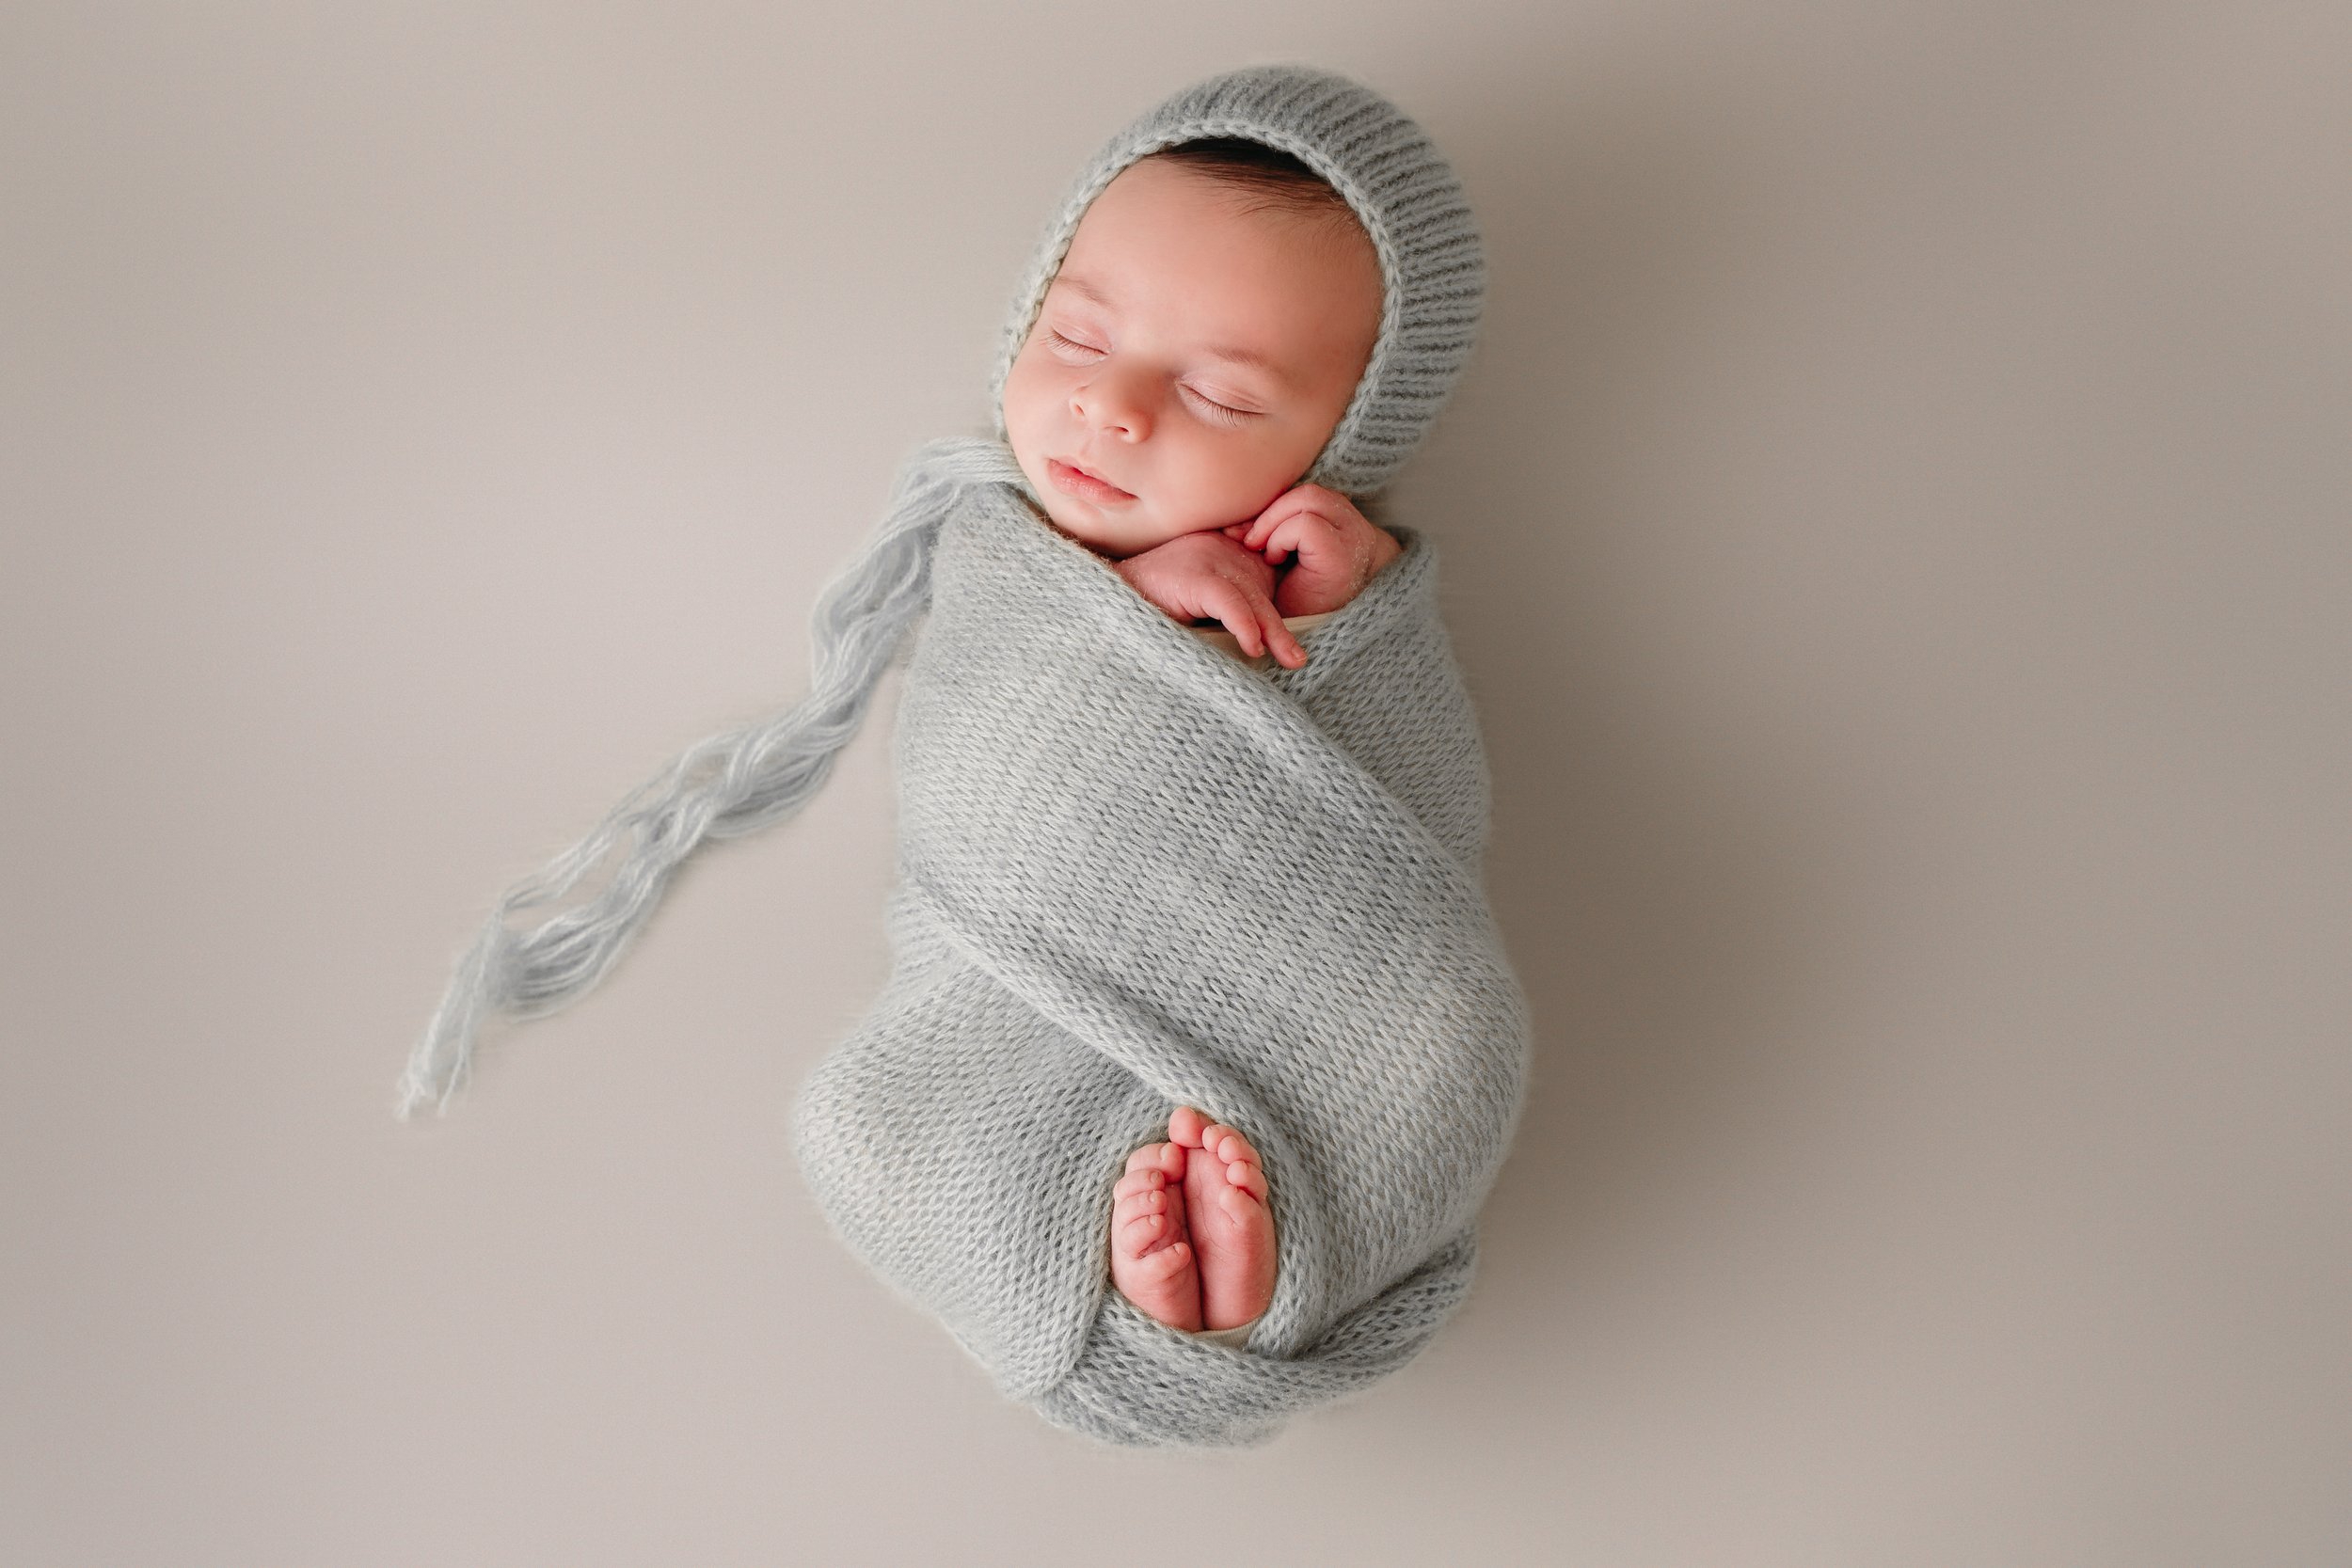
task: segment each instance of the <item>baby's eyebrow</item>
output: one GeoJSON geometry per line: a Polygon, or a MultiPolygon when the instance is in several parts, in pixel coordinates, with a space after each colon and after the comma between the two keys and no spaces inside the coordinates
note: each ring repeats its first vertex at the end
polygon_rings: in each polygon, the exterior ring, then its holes
{"type": "Polygon", "coordinates": [[[1113,304],[1105,290],[1079,277],[1065,272],[1057,274],[1053,281],[1056,286],[1067,288],[1101,306],[1108,308],[1113,304]]]}
{"type": "MultiPolygon", "coordinates": [[[[1204,356],[1260,372],[1285,388],[1291,385],[1291,377],[1285,369],[1270,357],[1252,349],[1236,347],[1206,347],[1200,351],[1204,356]]],[[[1115,309],[1114,301],[1104,288],[1078,276],[1059,272],[1053,280],[1055,286],[1065,287],[1104,309],[1115,309]]]]}
{"type": "Polygon", "coordinates": [[[1258,371],[1286,387],[1290,378],[1285,371],[1273,360],[1259,353],[1244,348],[1224,348],[1211,347],[1201,351],[1207,356],[1258,371]]]}

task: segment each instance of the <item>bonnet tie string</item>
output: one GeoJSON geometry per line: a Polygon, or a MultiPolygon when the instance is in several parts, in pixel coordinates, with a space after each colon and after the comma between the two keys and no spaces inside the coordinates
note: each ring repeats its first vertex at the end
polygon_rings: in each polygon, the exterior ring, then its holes
{"type": "Polygon", "coordinates": [[[478,1028],[493,1014],[530,1019],[554,1012],[592,989],[621,956],[680,863],[706,839],[746,835],[789,816],[822,786],[841,748],[856,734],[882,672],[930,601],[931,554],[941,524],[962,489],[989,483],[1026,484],[1008,445],[990,438],[948,438],[921,446],[902,463],[887,511],[862,553],[826,585],[813,611],[811,685],[805,696],[771,719],[711,736],[692,747],[614,807],[595,831],[507,894],[458,962],[443,1000],[412,1053],[401,1084],[399,1114],[405,1119],[429,1104],[442,1110],[469,1073],[478,1028]],[[609,882],[581,905],[518,932],[509,917],[559,900],[625,841],[628,847],[609,882]]]}

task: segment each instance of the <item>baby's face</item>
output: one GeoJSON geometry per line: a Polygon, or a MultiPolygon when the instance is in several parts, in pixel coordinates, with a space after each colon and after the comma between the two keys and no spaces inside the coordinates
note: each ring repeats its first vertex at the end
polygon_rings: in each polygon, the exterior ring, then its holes
{"type": "Polygon", "coordinates": [[[1121,559],[1182,535],[1252,518],[1300,480],[1345,411],[1377,337],[1383,293],[1376,254],[1358,227],[1338,234],[1295,214],[1240,212],[1234,192],[1184,166],[1146,159],[1125,168],[1089,205],[1004,385],[1003,415],[1009,445],[1055,526],[1104,555],[1121,559]]]}

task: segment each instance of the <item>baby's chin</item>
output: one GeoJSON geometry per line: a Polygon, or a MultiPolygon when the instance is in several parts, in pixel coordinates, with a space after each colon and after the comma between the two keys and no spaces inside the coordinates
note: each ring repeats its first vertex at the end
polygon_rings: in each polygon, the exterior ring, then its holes
{"type": "Polygon", "coordinates": [[[1121,560],[1140,554],[1184,533],[1200,531],[1189,528],[1170,528],[1151,520],[1123,516],[1110,517],[1081,506],[1048,506],[1047,520],[1060,532],[1096,553],[1111,560],[1121,560]]]}

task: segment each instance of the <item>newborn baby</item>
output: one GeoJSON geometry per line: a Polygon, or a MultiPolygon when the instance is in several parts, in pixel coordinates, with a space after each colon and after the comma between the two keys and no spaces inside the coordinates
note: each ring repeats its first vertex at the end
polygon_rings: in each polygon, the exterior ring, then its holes
{"type": "MultiPolygon", "coordinates": [[[[1180,622],[1218,621],[1240,654],[1298,669],[1308,658],[1296,633],[1352,600],[1402,547],[1335,490],[1299,483],[1343,415],[1378,337],[1383,288],[1375,248],[1343,198],[1303,164],[1261,143],[1235,139],[1189,142],[1136,160],[1089,205],[1005,382],[1002,409],[1008,440],[1054,528],[1108,559],[1141,595],[1180,622]]],[[[1277,1257],[1266,1180],[1246,1137],[1185,1106],[1173,1112],[1167,1140],[1137,1149],[1115,1187],[1110,1249],[1112,1282],[1136,1307],[1172,1328],[1243,1333],[1272,1299],[1277,1257]]]]}
{"type": "Polygon", "coordinates": [[[1485,277],[1476,229],[1458,182],[1411,119],[1364,85],[1310,66],[1245,66],[1183,88],[1112,136],[1067,191],[1019,288],[992,370],[993,433],[930,441],[910,455],[871,537],[818,598],[808,692],[770,717],[708,736],[621,801],[591,833],[502,898],[465,952],[402,1082],[403,1114],[445,1105],[469,1071],[478,1024],[492,1016],[544,1017],[608,974],[696,846],[780,822],[813,796],[904,649],[893,744],[899,863],[887,911],[891,980],[797,1093],[792,1141],[810,1191],[844,1245],[950,1333],[1007,1392],[1060,1427],[1122,1445],[1240,1446],[1391,1374],[1417,1355],[1470,1289],[1477,1216],[1516,1127],[1528,1058],[1527,1014],[1481,883],[1490,794],[1476,719],[1438,610],[1436,547],[1420,530],[1376,528],[1348,498],[1378,496],[1435,420],[1473,343],[1485,277]],[[562,907],[615,853],[610,877],[562,907]]]}

